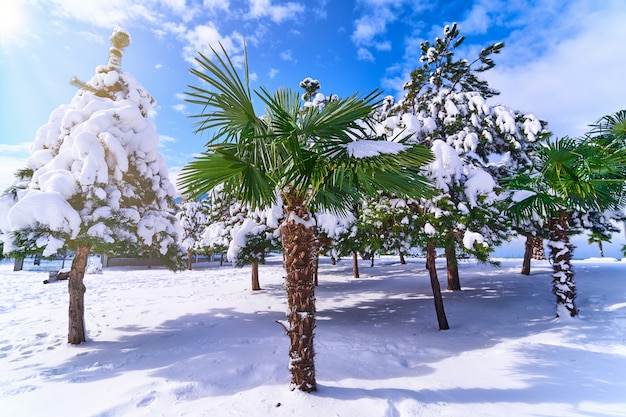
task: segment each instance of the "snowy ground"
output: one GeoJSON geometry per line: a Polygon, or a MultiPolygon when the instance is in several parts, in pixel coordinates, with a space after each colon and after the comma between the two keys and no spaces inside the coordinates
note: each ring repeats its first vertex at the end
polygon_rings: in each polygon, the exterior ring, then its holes
{"type": "Polygon", "coordinates": [[[86,316],[89,342],[79,346],[67,345],[67,288],[64,282],[42,285],[46,272],[12,272],[12,263],[0,262],[0,414],[4,416],[247,416],[351,417],[466,416],[626,416],[626,262],[591,260],[575,262],[581,320],[555,320],[548,262],[534,262],[531,277],[519,275],[521,260],[505,259],[499,269],[469,261],[461,263],[463,292],[444,292],[445,307],[452,330],[438,332],[429,284],[422,259],[410,259],[408,265],[399,265],[396,258],[381,258],[373,269],[362,262],[360,279],[353,279],[348,259],[333,267],[323,259],[318,290],[318,324],[316,340],[318,392],[312,395],[289,391],[287,340],[276,320],[283,320],[285,308],[281,263],[277,259],[259,270],[264,291],[250,292],[249,270],[201,263],[195,271],[173,274],[161,269],[109,268],[100,275],[87,275],[86,316]]]}

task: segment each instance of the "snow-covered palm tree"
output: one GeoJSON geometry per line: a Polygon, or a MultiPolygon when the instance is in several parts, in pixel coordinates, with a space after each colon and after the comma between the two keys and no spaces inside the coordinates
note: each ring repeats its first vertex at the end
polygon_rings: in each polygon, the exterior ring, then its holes
{"type": "Polygon", "coordinates": [[[214,133],[205,152],[184,168],[178,182],[190,195],[199,195],[220,184],[254,208],[268,206],[275,202],[275,190],[281,194],[285,216],[281,228],[286,274],[286,285],[289,309],[285,329],[290,339],[290,365],[292,387],[304,391],[315,391],[317,387],[315,376],[314,357],[315,300],[314,293],[316,227],[312,213],[320,211],[345,212],[363,197],[383,189],[398,195],[422,196],[429,188],[428,181],[419,173],[420,167],[430,160],[430,152],[424,147],[399,142],[395,143],[366,138],[373,136],[366,120],[376,105],[377,93],[360,97],[356,95],[345,98],[302,103],[299,93],[290,89],[280,89],[273,93],[263,88],[254,91],[254,96],[266,106],[265,114],[257,116],[253,104],[253,93],[249,87],[247,60],[244,65],[244,79],[239,75],[223,46],[220,53],[214,49],[214,61],[201,54],[196,60],[201,70],[192,69],[202,86],[191,86],[189,101],[200,106],[203,111],[197,115],[199,132],[211,129],[214,133]]]}
{"type": "Polygon", "coordinates": [[[556,296],[558,317],[577,316],[578,310],[575,304],[576,290],[571,262],[573,249],[569,237],[571,215],[573,211],[588,212],[622,208],[624,204],[625,159],[622,150],[590,138],[572,139],[567,137],[546,143],[537,150],[535,166],[530,174],[522,174],[508,180],[508,188],[513,191],[508,212],[518,219],[541,218],[546,219],[549,232],[549,240],[547,244],[553,269],[553,291],[556,296]]]}

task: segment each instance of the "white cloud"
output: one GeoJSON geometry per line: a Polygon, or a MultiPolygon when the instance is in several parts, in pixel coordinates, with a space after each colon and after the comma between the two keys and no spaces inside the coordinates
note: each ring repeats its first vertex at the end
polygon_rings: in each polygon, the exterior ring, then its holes
{"type": "Polygon", "coordinates": [[[249,8],[248,18],[255,19],[266,17],[269,17],[274,23],[280,23],[286,20],[290,20],[297,19],[301,13],[303,13],[305,9],[303,5],[295,2],[290,2],[280,5],[273,5],[271,0],[249,0],[250,4],[250,10],[249,8]]]}
{"type": "MultiPolygon", "coordinates": [[[[498,65],[484,76],[491,85],[502,92],[496,99],[521,110],[533,113],[549,122],[549,127],[556,136],[579,136],[588,130],[588,126],[602,116],[626,108],[626,85],[623,81],[626,56],[626,24],[626,5],[622,2],[612,2],[597,10],[586,13],[583,20],[578,14],[581,8],[571,8],[568,15],[561,16],[563,21],[554,23],[554,27],[563,26],[563,30],[576,34],[567,38],[557,33],[540,56],[533,61],[498,65]]],[[[513,50],[526,47],[522,38],[504,48],[513,50]]]]}
{"type": "Polygon", "coordinates": [[[153,4],[138,0],[109,0],[105,2],[98,0],[52,0],[53,6],[52,11],[53,15],[73,19],[109,29],[116,26],[124,26],[129,22],[135,20],[146,20],[152,22],[159,20],[157,12],[153,4]]]}
{"type": "Polygon", "coordinates": [[[459,27],[464,31],[462,32],[468,34],[475,33],[486,33],[489,27],[490,21],[487,10],[483,4],[475,4],[463,22],[459,22],[459,27]]]}
{"type": "Polygon", "coordinates": [[[177,141],[177,139],[173,137],[165,135],[159,135],[159,146],[161,147],[168,143],[176,143],[177,141]]]}
{"type": "Polygon", "coordinates": [[[382,41],[384,42],[379,42],[375,44],[375,46],[376,50],[381,51],[390,51],[392,48],[391,42],[389,41],[382,41]]]}
{"type": "Polygon", "coordinates": [[[280,57],[285,61],[294,61],[294,59],[292,55],[292,51],[291,50],[287,50],[280,53],[280,57]]]}
{"type": "Polygon", "coordinates": [[[202,52],[206,56],[212,56],[211,46],[217,51],[221,53],[220,42],[235,62],[239,62],[241,60],[233,55],[236,54],[242,50],[243,41],[243,37],[234,31],[231,35],[223,36],[211,21],[207,24],[203,25],[199,25],[190,30],[186,30],[183,26],[172,26],[173,30],[179,33],[179,38],[181,38],[187,43],[183,48],[183,56],[186,61],[196,65],[195,58],[198,52],[202,52]]]}
{"type": "Polygon", "coordinates": [[[206,8],[210,9],[211,11],[215,11],[216,9],[220,9],[221,11],[228,12],[230,7],[230,2],[227,0],[204,0],[202,5],[206,8]]]}
{"type": "Polygon", "coordinates": [[[269,74],[268,74],[270,79],[274,79],[278,73],[281,71],[277,70],[279,69],[274,68],[270,69],[269,74]]]}
{"type": "Polygon", "coordinates": [[[171,108],[175,111],[184,114],[186,113],[187,106],[184,104],[175,104],[177,105],[172,105],[171,108]]]}
{"type": "Polygon", "coordinates": [[[359,19],[355,22],[355,29],[352,35],[353,42],[357,45],[366,45],[372,42],[376,36],[385,32],[387,22],[374,16],[366,16],[359,19]]]}
{"type": "Polygon", "coordinates": [[[359,48],[357,51],[357,59],[364,61],[374,62],[375,60],[373,55],[370,51],[365,48],[359,48]]]}

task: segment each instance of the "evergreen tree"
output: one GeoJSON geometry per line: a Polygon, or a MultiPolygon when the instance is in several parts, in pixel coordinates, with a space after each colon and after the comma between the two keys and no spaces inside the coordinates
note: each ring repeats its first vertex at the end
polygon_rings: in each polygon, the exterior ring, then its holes
{"type": "Polygon", "coordinates": [[[188,262],[187,269],[192,271],[192,265],[193,255],[202,251],[201,243],[203,233],[207,225],[209,216],[209,208],[205,199],[200,201],[186,201],[181,204],[179,210],[176,215],[180,223],[181,228],[180,239],[181,246],[187,250],[188,262]]]}
{"type": "Polygon", "coordinates": [[[130,35],[122,29],[115,29],[110,39],[112,44],[107,65],[97,67],[95,74],[87,84],[74,78],[73,83],[81,87],[70,104],[61,106],[53,111],[47,124],[38,130],[27,168],[19,173],[20,184],[4,198],[13,200],[7,214],[10,238],[7,250],[18,256],[38,250],[46,257],[69,248],[75,252],[69,279],[69,343],[78,344],[85,341],[83,280],[89,252],[160,257],[170,268],[181,268],[182,251],[177,242],[178,224],[175,216],[174,187],[170,184],[166,165],[158,150],[158,137],[155,125],[148,115],[156,102],[132,75],[121,70],[122,50],[130,44],[130,35]]]}
{"type": "Polygon", "coordinates": [[[500,52],[505,44],[495,43],[482,50],[475,60],[456,59],[455,54],[464,40],[454,23],[445,27],[443,39],[437,38],[433,43],[426,41],[421,44],[421,65],[411,73],[411,80],[405,84],[406,95],[401,102],[390,107],[387,118],[380,123],[379,133],[387,135],[391,140],[409,135],[414,142],[429,145],[436,158],[427,168],[429,176],[440,191],[438,196],[421,201],[423,215],[435,231],[427,239],[437,246],[445,248],[448,276],[448,289],[461,290],[457,262],[457,251],[470,254],[485,262],[491,250],[510,236],[510,222],[502,215],[505,205],[498,179],[528,168],[532,162],[527,156],[545,136],[544,124],[531,114],[523,114],[504,105],[490,105],[486,100],[498,94],[478,75],[494,66],[492,55],[500,52]]]}
{"type": "Polygon", "coordinates": [[[244,205],[239,203],[240,211],[233,219],[239,219],[233,223],[230,230],[231,238],[228,250],[228,260],[234,263],[235,267],[251,266],[251,275],[252,291],[260,290],[259,273],[258,266],[265,263],[267,253],[282,248],[280,236],[279,224],[282,219],[282,212],[279,205],[274,205],[264,210],[252,210],[244,205]]]}

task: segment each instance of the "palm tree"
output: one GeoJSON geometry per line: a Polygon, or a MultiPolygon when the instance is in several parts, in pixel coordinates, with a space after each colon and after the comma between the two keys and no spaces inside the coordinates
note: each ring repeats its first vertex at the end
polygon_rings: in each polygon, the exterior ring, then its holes
{"type": "Polygon", "coordinates": [[[557,300],[557,317],[567,315],[574,317],[579,314],[575,304],[576,288],[573,278],[574,274],[571,263],[573,248],[569,240],[569,221],[573,211],[586,212],[596,210],[616,209],[623,206],[624,186],[624,155],[622,151],[609,146],[604,142],[588,136],[578,140],[567,138],[545,143],[537,152],[534,170],[529,174],[520,175],[507,181],[508,188],[513,191],[513,202],[508,211],[518,220],[540,218],[546,220],[549,233],[550,258],[553,268],[553,290],[557,300]]]}
{"type": "Polygon", "coordinates": [[[183,168],[179,181],[181,188],[190,195],[200,195],[221,184],[230,192],[254,208],[266,207],[275,201],[275,190],[281,194],[285,216],[281,228],[285,263],[288,304],[287,324],[282,324],[290,340],[290,366],[292,388],[307,392],[316,390],[314,359],[315,298],[314,287],[316,238],[313,213],[322,209],[338,213],[346,212],[365,196],[384,190],[400,195],[415,196],[427,194],[430,189],[427,179],[420,175],[420,168],[431,159],[430,151],[423,147],[411,144],[362,140],[370,136],[369,115],[378,103],[378,91],[359,97],[355,95],[325,103],[324,108],[302,104],[298,93],[289,89],[280,89],[272,94],[263,87],[253,93],[266,107],[264,115],[259,117],[255,113],[248,76],[247,58],[244,49],[244,67],[245,81],[241,78],[225,49],[221,46],[221,53],[213,49],[215,63],[201,53],[196,59],[200,69],[189,70],[202,82],[202,87],[190,86],[189,102],[201,106],[202,112],[194,117],[198,119],[197,132],[212,130],[213,134],[204,153],[183,168]],[[355,153],[355,146],[370,145],[370,152],[365,155],[355,153]]]}

